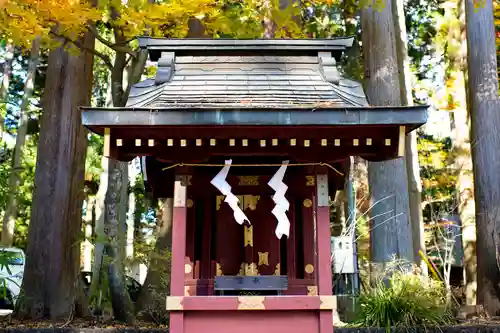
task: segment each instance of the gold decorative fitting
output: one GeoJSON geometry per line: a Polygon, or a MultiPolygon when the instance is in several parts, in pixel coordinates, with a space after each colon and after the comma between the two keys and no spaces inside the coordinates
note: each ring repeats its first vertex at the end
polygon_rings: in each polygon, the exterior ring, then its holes
{"type": "Polygon", "coordinates": [[[312,206],[312,200],[310,199],[305,199],[303,202],[303,206],[307,208],[313,207],[312,206]]]}
{"type": "Polygon", "coordinates": [[[335,147],[336,146],[340,146],[340,139],[335,139],[334,142],[335,147]]]}
{"type": "Polygon", "coordinates": [[[323,310],[336,310],[337,308],[337,300],[336,296],[332,295],[321,295],[320,298],[320,309],[323,310]]]}
{"type": "Polygon", "coordinates": [[[307,286],[307,292],[308,290],[307,295],[310,296],[317,296],[318,294],[318,290],[317,286],[307,286]]]}
{"type": "Polygon", "coordinates": [[[154,139],[148,139],[148,146],[153,147],[154,145],[154,139]]]}
{"type": "Polygon", "coordinates": [[[216,210],[219,210],[222,203],[224,199],[224,196],[220,195],[216,196],[216,210]]]}
{"type": "Polygon", "coordinates": [[[367,138],[366,140],[366,144],[367,146],[371,146],[372,144],[372,139],[371,138],[367,138]]]}
{"type": "Polygon", "coordinates": [[[245,263],[245,275],[248,276],[255,276],[260,275],[258,271],[257,266],[255,263],[249,263],[251,264],[245,263]]]}
{"type": "Polygon", "coordinates": [[[306,186],[314,186],[315,184],[315,176],[306,176],[306,186]]]}
{"type": "Polygon", "coordinates": [[[385,139],[385,144],[386,146],[390,146],[391,144],[391,140],[392,139],[389,138],[385,139]]]}
{"type": "Polygon", "coordinates": [[[305,267],[305,272],[309,274],[312,274],[314,271],[314,266],[311,264],[307,264],[305,267]]]}
{"type": "Polygon", "coordinates": [[[196,146],[202,146],[202,139],[196,139],[196,146]]]}
{"type": "Polygon", "coordinates": [[[398,150],[398,156],[400,157],[404,157],[405,145],[406,130],[405,126],[399,126],[399,131],[398,150]]]}
{"type": "Polygon", "coordinates": [[[166,301],[166,310],[169,311],[176,311],[183,310],[183,304],[182,306],[183,296],[167,296],[166,301]]]}
{"type": "Polygon", "coordinates": [[[248,147],[248,139],[242,139],[242,146],[246,147],[247,145],[248,147]]]}
{"type": "Polygon", "coordinates": [[[215,146],[216,144],[216,139],[210,139],[210,146],[215,146]]]}
{"type": "Polygon", "coordinates": [[[221,266],[219,263],[216,263],[216,276],[222,276],[224,275],[222,271],[221,266]]]}
{"type": "Polygon", "coordinates": [[[167,146],[173,146],[173,139],[168,139],[167,142],[167,146]]]}
{"type": "Polygon", "coordinates": [[[258,186],[259,184],[259,176],[238,176],[239,181],[238,185],[241,186],[258,186]]]}
{"type": "Polygon", "coordinates": [[[135,146],[141,146],[141,139],[135,139],[135,146]]]}
{"type": "Polygon", "coordinates": [[[117,139],[116,142],[117,147],[118,146],[122,146],[123,144],[123,143],[122,139],[117,139]]]}
{"type": "Polygon", "coordinates": [[[185,286],[184,289],[184,296],[190,296],[190,286],[185,286]]]}
{"type": "Polygon", "coordinates": [[[281,268],[280,263],[277,263],[274,273],[274,275],[280,275],[281,273],[281,268]]]}
{"type": "Polygon", "coordinates": [[[272,138],[272,145],[274,146],[278,146],[278,139],[274,138],[273,140],[272,138]]]}
{"type": "Polygon", "coordinates": [[[190,264],[185,264],[185,274],[190,274],[192,271],[192,265],[190,264]]]}
{"type": "Polygon", "coordinates": [[[187,206],[188,208],[192,208],[194,204],[193,200],[192,199],[188,199],[187,202],[187,206]]]}
{"type": "Polygon", "coordinates": [[[235,139],[230,139],[229,142],[230,147],[231,146],[235,146],[235,139]]]}
{"type": "Polygon", "coordinates": [[[309,147],[310,145],[310,140],[304,140],[304,147],[309,147]]]}
{"type": "Polygon", "coordinates": [[[290,139],[290,145],[292,146],[296,146],[296,139],[290,139]]]}
{"type": "Polygon", "coordinates": [[[327,139],[322,139],[321,142],[322,147],[323,146],[327,146],[327,139]]]}
{"type": "Polygon", "coordinates": [[[353,139],[353,146],[359,146],[359,139],[353,139]]]}
{"type": "Polygon", "coordinates": [[[251,225],[249,226],[245,225],[244,228],[244,247],[248,246],[253,247],[253,226],[251,225]]]}
{"type": "Polygon", "coordinates": [[[265,147],[266,145],[266,140],[260,140],[260,145],[261,147],[265,147]]]}
{"type": "Polygon", "coordinates": [[[240,269],[237,275],[240,276],[244,276],[245,274],[245,263],[241,263],[240,268],[240,269]]]}
{"type": "Polygon", "coordinates": [[[265,304],[264,306],[265,296],[239,296],[238,299],[238,310],[265,310],[265,304]]]}
{"type": "Polygon", "coordinates": [[[181,139],[180,141],[180,145],[183,147],[187,146],[187,140],[185,139],[181,139]]]}
{"type": "Polygon", "coordinates": [[[243,204],[244,210],[248,209],[252,210],[256,210],[257,205],[258,201],[260,198],[260,196],[246,195],[244,195],[243,198],[243,204]]]}
{"type": "Polygon", "coordinates": [[[191,175],[183,175],[185,176],[181,176],[180,181],[181,181],[181,185],[184,186],[189,186],[191,185],[191,181],[192,177],[191,175]]]}
{"type": "Polygon", "coordinates": [[[269,266],[269,262],[268,258],[269,256],[269,252],[258,252],[259,261],[258,262],[258,266],[260,266],[264,265],[269,266]]]}

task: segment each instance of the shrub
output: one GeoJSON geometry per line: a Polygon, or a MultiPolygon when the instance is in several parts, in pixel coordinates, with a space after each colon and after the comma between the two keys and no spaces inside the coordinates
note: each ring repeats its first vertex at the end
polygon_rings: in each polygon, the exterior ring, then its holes
{"type": "Polygon", "coordinates": [[[425,278],[413,273],[405,273],[394,271],[389,278],[381,279],[360,296],[359,302],[360,307],[356,322],[352,325],[360,327],[385,327],[388,329],[391,327],[434,327],[453,323],[452,311],[448,305],[446,290],[443,284],[434,280],[425,278]]]}

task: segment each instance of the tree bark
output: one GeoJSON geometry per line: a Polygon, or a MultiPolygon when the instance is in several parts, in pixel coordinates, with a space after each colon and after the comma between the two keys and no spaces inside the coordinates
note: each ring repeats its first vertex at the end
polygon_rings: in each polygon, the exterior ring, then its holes
{"type": "Polygon", "coordinates": [[[27,76],[24,88],[24,92],[20,108],[20,115],[19,119],[11,173],[9,177],[9,193],[3,220],[1,242],[2,245],[8,247],[12,246],[14,238],[15,222],[17,215],[17,190],[20,184],[20,174],[22,170],[22,159],[28,126],[28,116],[30,101],[34,87],[34,81],[39,60],[40,42],[39,38],[33,41],[28,67],[27,76]]]}
{"type": "MultiPolygon", "coordinates": [[[[80,284],[79,259],[79,236],[81,231],[85,159],[87,144],[87,130],[82,126],[79,106],[89,104],[92,80],[92,54],[83,51],[79,56],[72,56],[63,47],[50,51],[44,97],[44,104],[38,149],[32,210],[26,254],[27,258],[23,283],[24,298],[19,309],[19,315],[33,319],[49,318],[60,319],[76,315],[78,293],[80,284]]],[[[91,49],[94,44],[93,39],[88,34],[83,42],[91,49]]]]}
{"type": "MultiPolygon", "coordinates": [[[[370,188],[371,212],[371,261],[383,265],[395,257],[413,262],[412,232],[408,213],[408,185],[404,158],[397,158],[389,161],[368,163],[368,176],[370,188]]],[[[365,64],[366,86],[367,97],[372,105],[383,106],[401,106],[400,87],[396,53],[394,23],[392,13],[392,2],[384,2],[384,8],[372,8],[372,6],[363,8],[361,13],[363,50],[365,64]]]]}
{"type": "Polygon", "coordinates": [[[468,83],[470,103],[472,157],[474,169],[474,190],[475,194],[477,246],[477,303],[483,306],[486,313],[492,316],[500,315],[500,274],[498,258],[500,243],[500,212],[498,206],[500,199],[500,176],[498,172],[500,168],[500,138],[498,131],[500,124],[497,67],[495,39],[495,32],[492,0],[485,0],[479,8],[475,8],[475,0],[466,0],[466,20],[467,42],[468,72],[468,83]]]}
{"type": "Polygon", "coordinates": [[[157,217],[158,224],[157,229],[157,237],[154,250],[150,257],[150,261],[147,276],[139,295],[136,307],[137,312],[146,319],[160,321],[165,314],[164,307],[165,297],[169,294],[170,286],[170,267],[172,235],[173,198],[168,198],[164,199],[160,199],[159,213],[157,217]]]}
{"type": "MultiPolygon", "coordinates": [[[[3,67],[3,71],[2,82],[0,88],[0,102],[6,103],[9,93],[10,80],[11,78],[12,65],[14,57],[14,46],[9,43],[6,45],[5,56],[5,61],[3,67]]],[[[4,122],[5,120],[2,114],[0,114],[0,140],[3,140],[4,126],[5,126],[4,122]]]]}
{"type": "MultiPolygon", "coordinates": [[[[422,274],[427,276],[428,271],[427,266],[420,256],[419,251],[426,253],[424,234],[423,216],[422,212],[421,203],[422,188],[420,178],[420,171],[418,158],[417,141],[417,135],[415,130],[406,136],[405,143],[405,159],[407,174],[407,178],[409,193],[409,216],[412,229],[412,235],[414,255],[413,262],[420,267],[422,274]]],[[[404,8],[404,0],[392,0],[395,29],[397,60],[398,61],[401,99],[402,105],[409,106],[413,105],[410,65],[407,46],[408,41],[407,37],[404,8]]]]}

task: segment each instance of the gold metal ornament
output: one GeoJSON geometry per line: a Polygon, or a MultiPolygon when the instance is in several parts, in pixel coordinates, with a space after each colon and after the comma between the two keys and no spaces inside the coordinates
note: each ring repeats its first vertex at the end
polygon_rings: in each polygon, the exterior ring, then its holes
{"type": "Polygon", "coordinates": [[[317,286],[307,286],[307,291],[308,291],[307,295],[310,296],[317,296],[318,294],[318,290],[317,286]]]}
{"type": "Polygon", "coordinates": [[[315,176],[306,176],[306,186],[314,186],[315,184],[315,176]]]}
{"type": "Polygon", "coordinates": [[[244,227],[244,247],[248,246],[253,247],[253,225],[247,226],[246,224],[244,227]]]}
{"type": "Polygon", "coordinates": [[[314,271],[314,266],[311,264],[307,264],[305,267],[305,272],[309,274],[312,274],[314,271]]]}
{"type": "Polygon", "coordinates": [[[188,199],[186,204],[188,208],[192,208],[194,204],[193,200],[192,199],[188,199]]]}
{"type": "Polygon", "coordinates": [[[303,206],[307,208],[313,207],[312,206],[312,200],[310,199],[305,199],[303,202],[303,206]]]}
{"type": "Polygon", "coordinates": [[[258,186],[259,184],[259,176],[238,176],[239,181],[238,185],[241,186],[258,186]]]}
{"type": "Polygon", "coordinates": [[[258,264],[258,266],[260,266],[264,265],[269,266],[268,255],[269,257],[269,252],[258,252],[259,259],[258,264]]]}

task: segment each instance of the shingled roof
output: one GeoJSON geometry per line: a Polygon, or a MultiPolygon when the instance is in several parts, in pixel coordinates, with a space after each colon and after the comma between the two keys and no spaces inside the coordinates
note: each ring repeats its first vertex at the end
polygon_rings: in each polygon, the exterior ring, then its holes
{"type": "Polygon", "coordinates": [[[328,52],[319,52],[317,56],[300,55],[294,56],[231,56],[177,56],[172,52],[163,52],[158,62],[158,71],[155,79],[146,80],[137,84],[132,88],[127,107],[174,108],[205,108],[230,109],[259,108],[277,109],[292,108],[297,109],[321,107],[353,107],[368,106],[362,87],[358,82],[342,78],[337,70],[335,58],[328,52]]]}

